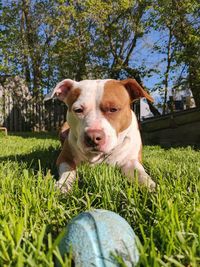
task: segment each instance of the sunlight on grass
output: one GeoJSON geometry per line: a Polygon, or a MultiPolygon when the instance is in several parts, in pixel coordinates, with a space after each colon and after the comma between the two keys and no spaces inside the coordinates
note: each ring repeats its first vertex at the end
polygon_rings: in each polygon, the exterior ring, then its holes
{"type": "Polygon", "coordinates": [[[57,176],[55,161],[59,151],[59,143],[55,137],[43,134],[26,134],[22,136],[16,136],[0,137],[0,262],[0,266],[54,266],[55,257],[61,262],[61,266],[71,266],[70,258],[61,259],[57,246],[61,237],[63,229],[70,219],[82,212],[91,208],[101,208],[111,210],[118,213],[130,223],[138,237],[138,246],[140,253],[140,261],[137,266],[200,266],[200,249],[199,245],[200,227],[200,151],[196,151],[191,148],[163,149],[157,146],[144,148],[144,166],[159,186],[155,193],[150,193],[144,188],[139,188],[137,184],[129,184],[118,169],[104,165],[92,167],[85,165],[80,166],[78,172],[79,180],[74,184],[73,189],[68,195],[62,195],[54,187],[57,176]]]}

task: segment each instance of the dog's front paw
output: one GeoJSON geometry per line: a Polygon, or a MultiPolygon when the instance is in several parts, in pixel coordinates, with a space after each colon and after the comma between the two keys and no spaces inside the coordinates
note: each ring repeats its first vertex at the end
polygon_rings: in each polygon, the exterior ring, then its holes
{"type": "Polygon", "coordinates": [[[156,184],[147,173],[141,173],[143,174],[139,174],[138,180],[139,184],[146,186],[149,190],[149,191],[153,191],[151,192],[155,191],[156,187],[156,184]]]}
{"type": "Polygon", "coordinates": [[[146,172],[144,168],[138,160],[129,160],[131,161],[127,161],[125,165],[122,168],[123,173],[130,179],[128,180],[135,180],[135,171],[137,171],[138,176],[138,181],[139,185],[147,187],[149,191],[155,191],[156,187],[156,184],[146,172]]]}
{"type": "Polygon", "coordinates": [[[62,193],[66,193],[70,191],[72,188],[74,182],[76,178],[76,171],[74,170],[71,171],[63,172],[61,176],[60,175],[60,179],[56,182],[56,186],[62,193]]]}
{"type": "Polygon", "coordinates": [[[72,186],[72,185],[67,184],[69,183],[60,183],[58,180],[55,185],[57,189],[58,188],[62,193],[67,193],[71,190],[72,186]]]}

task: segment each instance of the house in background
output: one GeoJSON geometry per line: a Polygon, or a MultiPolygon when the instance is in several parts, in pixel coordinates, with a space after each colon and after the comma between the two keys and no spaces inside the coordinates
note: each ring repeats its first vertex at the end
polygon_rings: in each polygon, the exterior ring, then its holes
{"type": "Polygon", "coordinates": [[[167,112],[169,113],[175,111],[179,111],[188,109],[196,107],[194,99],[191,91],[188,85],[186,84],[184,84],[179,86],[174,89],[172,89],[169,96],[169,100],[167,102],[167,108],[168,108],[167,112]]]}
{"type": "MultiPolygon", "coordinates": [[[[194,108],[196,107],[194,99],[191,91],[188,86],[183,85],[185,86],[179,86],[179,87],[175,89],[169,90],[169,95],[167,103],[167,107],[166,114],[173,112],[181,111],[189,109],[194,108]]],[[[137,104],[138,106],[139,104],[140,108],[137,108],[137,112],[135,112],[140,114],[138,118],[141,122],[142,121],[149,118],[163,114],[162,113],[162,109],[161,107],[157,107],[157,105],[151,104],[144,98],[141,98],[137,104]]]]}
{"type": "Polygon", "coordinates": [[[154,115],[150,109],[150,107],[146,99],[145,98],[141,98],[140,101],[140,121],[141,121],[148,118],[154,117],[154,115]]]}

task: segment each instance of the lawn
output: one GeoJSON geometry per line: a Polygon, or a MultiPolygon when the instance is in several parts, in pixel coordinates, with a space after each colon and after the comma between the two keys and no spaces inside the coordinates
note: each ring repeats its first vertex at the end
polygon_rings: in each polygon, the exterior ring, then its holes
{"type": "Polygon", "coordinates": [[[92,168],[86,165],[81,166],[78,171],[80,179],[74,186],[69,195],[63,195],[54,187],[57,176],[55,161],[60,148],[56,137],[48,134],[24,134],[22,135],[0,136],[0,266],[54,266],[55,257],[59,260],[62,266],[70,266],[70,260],[66,258],[62,260],[57,246],[62,234],[62,230],[69,221],[80,212],[93,208],[101,208],[111,210],[118,213],[127,220],[134,230],[138,237],[138,247],[140,254],[140,260],[137,266],[175,266],[179,267],[184,266],[191,267],[200,266],[200,151],[194,150],[190,147],[165,149],[158,146],[148,146],[144,148],[144,165],[150,174],[159,186],[156,192],[150,193],[144,188],[139,188],[137,184],[131,184],[121,175],[120,170],[103,165],[92,168]]]}

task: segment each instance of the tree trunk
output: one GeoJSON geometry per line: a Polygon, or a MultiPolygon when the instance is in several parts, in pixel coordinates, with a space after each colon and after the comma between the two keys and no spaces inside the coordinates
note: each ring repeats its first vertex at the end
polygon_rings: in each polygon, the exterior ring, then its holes
{"type": "Polygon", "coordinates": [[[200,106],[200,75],[199,77],[200,70],[199,72],[198,67],[192,64],[189,67],[189,85],[193,95],[196,106],[197,107],[199,108],[200,106]]]}
{"type": "Polygon", "coordinates": [[[20,29],[22,38],[22,41],[23,51],[24,49],[23,54],[23,70],[25,77],[26,82],[30,90],[31,84],[31,77],[30,68],[28,60],[27,48],[25,32],[26,32],[25,27],[25,23],[24,12],[22,12],[21,21],[20,29]]]}
{"type": "Polygon", "coordinates": [[[29,9],[30,5],[30,0],[23,0],[22,13],[23,11],[24,21],[24,25],[26,40],[30,58],[31,60],[32,65],[33,85],[33,95],[37,98],[39,95],[41,84],[41,58],[38,39],[37,30],[33,28],[33,23],[29,9]]]}
{"type": "Polygon", "coordinates": [[[167,47],[167,65],[166,70],[164,76],[165,76],[164,83],[164,97],[163,106],[163,110],[162,114],[165,115],[166,111],[167,100],[168,92],[168,86],[169,80],[168,82],[169,76],[169,74],[171,66],[171,58],[172,60],[171,53],[172,36],[172,32],[170,27],[169,29],[169,37],[167,47]]]}

